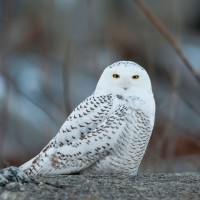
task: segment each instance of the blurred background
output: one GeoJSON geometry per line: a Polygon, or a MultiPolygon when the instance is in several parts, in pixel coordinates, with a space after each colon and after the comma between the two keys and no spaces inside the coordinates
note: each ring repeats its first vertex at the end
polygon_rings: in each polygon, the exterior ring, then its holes
{"type": "MultiPolygon", "coordinates": [[[[146,69],[150,75],[157,106],[155,126],[148,148],[140,168],[140,172],[179,172],[200,171],[200,85],[182,62],[173,49],[135,3],[134,0],[83,0],[2,0],[0,4],[0,167],[12,165],[19,165],[36,155],[58,131],[68,115],[77,105],[93,92],[99,77],[105,67],[119,60],[128,60],[135,61],[146,69]]],[[[194,69],[200,74],[200,0],[170,0],[166,1],[154,0],[146,0],[145,3],[164,24],[182,48],[194,69]]]]}

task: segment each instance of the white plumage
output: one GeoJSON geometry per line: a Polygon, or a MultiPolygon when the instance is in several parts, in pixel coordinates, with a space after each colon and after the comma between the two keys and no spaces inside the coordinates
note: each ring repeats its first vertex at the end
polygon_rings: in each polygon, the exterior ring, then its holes
{"type": "Polygon", "coordinates": [[[100,78],[94,93],[81,103],[70,115],[62,126],[58,133],[37,156],[21,166],[20,169],[24,171],[29,175],[46,174],[62,174],[85,173],[105,174],[120,173],[135,175],[144,154],[153,129],[155,113],[155,104],[149,77],[146,71],[136,63],[127,61],[121,61],[113,64],[105,69],[100,78]]]}

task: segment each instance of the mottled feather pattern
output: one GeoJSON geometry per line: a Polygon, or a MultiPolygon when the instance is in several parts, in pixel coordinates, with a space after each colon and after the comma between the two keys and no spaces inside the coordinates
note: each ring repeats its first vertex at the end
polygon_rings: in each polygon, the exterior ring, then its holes
{"type": "Polygon", "coordinates": [[[63,174],[84,173],[107,174],[119,173],[135,175],[144,154],[151,135],[154,123],[155,109],[155,104],[149,78],[145,70],[135,63],[131,62],[123,61],[114,64],[106,68],[101,77],[97,85],[95,92],[74,109],[62,126],[57,134],[37,156],[20,167],[24,171],[29,175],[46,174],[63,174]],[[135,74],[141,78],[137,81],[130,79],[135,74]],[[120,79],[116,80],[111,76],[118,72],[120,79]]]}
{"type": "Polygon", "coordinates": [[[140,163],[147,146],[149,139],[149,133],[151,133],[153,127],[151,125],[148,117],[143,114],[140,110],[134,109],[128,105],[126,101],[126,108],[124,105],[124,114],[122,114],[120,119],[116,119],[117,123],[116,124],[121,127],[121,134],[119,134],[116,142],[112,148],[110,148],[110,152],[108,156],[104,159],[100,160],[96,163],[88,170],[93,173],[100,173],[98,174],[107,173],[111,174],[114,173],[119,173],[136,174],[140,163]],[[122,129],[122,124],[118,124],[120,122],[125,121],[123,128],[122,129]],[[144,127],[145,124],[145,128],[142,129],[141,127],[144,127]]]}
{"type": "Polygon", "coordinates": [[[66,141],[65,142],[64,144],[68,143],[66,144],[78,145],[77,140],[85,138],[86,135],[94,129],[106,118],[109,113],[112,106],[113,101],[113,97],[111,95],[103,96],[98,96],[92,95],[92,96],[88,98],[79,105],[71,114],[61,128],[58,135],[57,134],[57,139],[56,141],[59,147],[63,145],[60,145],[62,141],[66,141]],[[67,134],[62,134],[64,133],[69,133],[67,134]]]}
{"type": "MultiPolygon", "coordinates": [[[[86,155],[81,155],[80,151],[75,153],[71,153],[85,141],[86,144],[90,145],[90,138],[99,133],[104,129],[104,125],[101,124],[112,110],[113,103],[116,98],[111,95],[91,95],[76,108],[71,114],[63,125],[60,130],[56,136],[41,152],[34,160],[32,165],[29,169],[25,170],[27,174],[35,174],[42,173],[46,169],[41,169],[40,163],[44,163],[44,159],[48,163],[52,164],[52,166],[58,168],[62,167],[63,163],[66,159],[71,162],[69,164],[74,168],[75,164],[77,169],[73,173],[80,169],[83,163],[86,164],[89,155],[91,159],[90,151],[87,152],[86,155]],[[70,151],[68,151],[69,155],[63,154],[59,152],[62,146],[73,149],[70,151]],[[72,162],[72,158],[74,155],[77,159],[77,161],[72,162]],[[49,161],[49,157],[53,157],[50,159],[49,161]],[[74,164],[72,163],[77,162],[74,164]]],[[[62,173],[68,173],[66,168],[66,171],[62,173]]],[[[99,140],[95,138],[95,142],[99,140]]],[[[112,118],[108,121],[111,122],[112,118]]],[[[50,173],[48,171],[44,173],[50,173]]]]}

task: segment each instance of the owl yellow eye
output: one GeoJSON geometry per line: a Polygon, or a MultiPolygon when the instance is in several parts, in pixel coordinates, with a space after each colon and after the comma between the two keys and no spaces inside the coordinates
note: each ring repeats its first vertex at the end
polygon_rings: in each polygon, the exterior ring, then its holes
{"type": "Polygon", "coordinates": [[[133,77],[132,75],[132,79],[138,79],[140,77],[138,75],[134,75],[133,77]]]}
{"type": "Polygon", "coordinates": [[[113,78],[120,78],[120,75],[116,74],[113,74],[113,78]]]}

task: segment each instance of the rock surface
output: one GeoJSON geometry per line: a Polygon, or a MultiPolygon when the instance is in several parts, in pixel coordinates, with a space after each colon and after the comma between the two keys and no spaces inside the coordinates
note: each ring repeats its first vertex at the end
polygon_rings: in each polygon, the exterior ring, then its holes
{"type": "Polygon", "coordinates": [[[17,182],[8,183],[5,187],[0,187],[0,200],[14,200],[18,199],[23,200],[28,199],[32,200],[45,199],[51,200],[58,199],[84,199],[88,200],[121,199],[188,199],[200,199],[200,174],[196,173],[185,173],[181,174],[140,174],[134,177],[130,176],[106,176],[84,175],[70,175],[62,176],[40,177],[36,177],[34,182],[22,184],[17,182]]]}
{"type": "Polygon", "coordinates": [[[13,182],[26,183],[31,182],[32,180],[25,172],[21,171],[18,167],[11,166],[3,169],[0,169],[0,187],[1,187],[13,182]]]}

